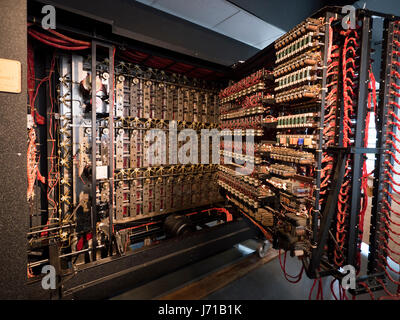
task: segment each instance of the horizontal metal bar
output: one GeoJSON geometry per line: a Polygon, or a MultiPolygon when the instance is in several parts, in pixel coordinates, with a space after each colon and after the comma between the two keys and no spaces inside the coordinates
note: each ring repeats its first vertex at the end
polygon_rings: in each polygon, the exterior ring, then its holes
{"type": "Polygon", "coordinates": [[[159,244],[122,256],[105,258],[103,262],[99,261],[79,267],[75,276],[65,284],[64,298],[91,299],[107,298],[119,292],[129,289],[173,271],[183,266],[194,262],[227,249],[242,241],[255,237],[255,231],[249,227],[246,221],[240,220],[210,228],[204,231],[198,231],[184,238],[179,237],[164,241],[159,244]]]}
{"type": "Polygon", "coordinates": [[[350,149],[350,153],[357,154],[380,154],[384,153],[384,152],[389,149],[375,148],[363,148],[365,147],[358,148],[354,147],[350,149]]]}
{"type": "Polygon", "coordinates": [[[370,148],[358,147],[360,148],[354,147],[347,148],[341,147],[329,147],[325,150],[328,152],[343,152],[347,154],[384,154],[386,151],[397,152],[394,148],[370,148]]]}
{"type": "Polygon", "coordinates": [[[28,231],[27,235],[31,235],[44,232],[48,232],[56,230],[68,228],[77,226],[75,225],[77,224],[70,224],[66,225],[57,227],[49,228],[50,229],[45,229],[29,232],[28,231]]]}

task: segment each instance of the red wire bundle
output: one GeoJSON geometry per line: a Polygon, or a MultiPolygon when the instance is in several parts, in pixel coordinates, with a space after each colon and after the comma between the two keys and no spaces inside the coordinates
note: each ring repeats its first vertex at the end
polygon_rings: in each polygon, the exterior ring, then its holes
{"type": "MultiPolygon", "coordinates": [[[[40,80],[39,84],[35,88],[36,82],[34,66],[34,60],[33,51],[31,46],[28,42],[28,55],[27,59],[28,65],[27,84],[28,88],[28,97],[30,113],[34,124],[38,124],[41,125],[45,124],[45,118],[38,113],[35,108],[35,103],[38,93],[39,89],[43,83],[44,83],[50,79],[51,75],[50,75],[40,80]]],[[[42,176],[39,170],[39,162],[36,158],[37,154],[36,141],[36,133],[34,128],[29,129],[28,137],[29,141],[28,145],[27,154],[27,177],[28,181],[27,196],[28,200],[33,199],[34,195],[34,190],[33,190],[36,179],[40,180],[44,185],[45,181],[45,177],[42,176]]]]}
{"type": "Polygon", "coordinates": [[[54,72],[55,64],[55,57],[53,54],[53,57],[48,77],[49,95],[50,103],[51,105],[49,121],[49,137],[52,142],[52,146],[49,159],[50,163],[50,169],[48,173],[48,180],[47,178],[48,183],[47,196],[48,201],[52,204],[53,210],[50,215],[49,219],[47,223],[50,223],[50,220],[54,215],[57,211],[58,204],[52,197],[52,193],[59,180],[59,174],[58,170],[55,170],[57,166],[57,160],[55,156],[55,137],[53,136],[53,132],[56,132],[57,126],[57,122],[54,121],[54,114],[53,116],[54,109],[54,105],[53,101],[52,92],[51,79],[54,72]],[[52,126],[54,122],[54,127],[52,126]]]}
{"type": "Polygon", "coordinates": [[[312,294],[317,283],[318,283],[318,287],[317,291],[316,300],[324,300],[323,293],[323,289],[322,278],[320,277],[315,279],[314,280],[312,287],[311,287],[308,299],[311,300],[312,298],[312,294]]]}
{"type": "MultiPolygon", "coordinates": [[[[358,244],[357,259],[358,267],[360,267],[361,261],[361,243],[362,243],[364,220],[368,204],[368,178],[372,173],[367,172],[366,162],[364,159],[363,166],[363,172],[361,181],[361,188],[363,192],[362,198],[361,209],[359,215],[359,239],[358,244]]],[[[368,146],[369,126],[370,120],[370,115],[373,110],[374,114],[376,111],[376,100],[377,102],[376,93],[376,83],[374,75],[372,71],[372,67],[370,65],[369,76],[369,81],[368,86],[369,90],[368,99],[368,107],[366,117],[365,131],[364,142],[364,147],[367,148],[368,146]]]]}
{"type": "MultiPolygon", "coordinates": [[[[41,125],[45,125],[45,118],[39,114],[35,108],[35,104],[39,89],[44,83],[48,82],[51,107],[50,111],[49,126],[49,137],[52,142],[52,146],[49,158],[50,164],[50,168],[47,179],[48,183],[47,190],[47,198],[53,209],[47,222],[47,225],[53,216],[57,211],[57,203],[52,197],[52,193],[59,180],[58,170],[56,170],[57,163],[55,155],[55,138],[52,133],[56,131],[57,122],[53,124],[53,118],[54,106],[52,92],[51,81],[55,66],[55,56],[53,56],[49,73],[47,76],[40,80],[39,84],[36,86],[34,59],[34,54],[30,41],[28,44],[28,73],[27,77],[28,87],[28,96],[30,112],[32,119],[35,124],[41,125]]],[[[53,35],[51,35],[31,29],[32,24],[28,24],[28,34],[35,39],[47,45],[64,50],[82,50],[90,48],[92,43],[71,38],[51,29],[46,30],[53,35]]],[[[45,179],[40,173],[38,166],[38,162],[35,160],[36,156],[36,148],[34,147],[36,142],[36,135],[32,133],[33,127],[29,135],[29,145],[27,154],[28,170],[28,189],[27,193],[29,198],[33,198],[33,186],[37,178],[43,183],[45,183],[45,179]]],[[[45,231],[42,235],[46,235],[45,231]]]]}
{"type": "MultiPolygon", "coordinates": [[[[350,138],[352,131],[350,118],[354,111],[355,102],[353,100],[354,93],[353,88],[355,85],[353,81],[355,78],[355,71],[357,67],[355,61],[357,54],[356,49],[358,46],[358,34],[356,30],[349,29],[340,33],[345,36],[342,52],[343,86],[343,107],[344,111],[343,128],[343,146],[347,148],[350,143],[350,138]]],[[[335,236],[337,244],[334,251],[334,261],[337,266],[342,266],[344,262],[343,250],[345,245],[346,234],[345,229],[349,206],[348,202],[349,198],[351,170],[350,167],[350,157],[347,157],[346,162],[346,170],[344,176],[343,184],[341,186],[338,198],[337,220],[336,227],[336,234],[335,236]]]]}
{"type": "Polygon", "coordinates": [[[47,45],[63,50],[72,50],[74,51],[79,50],[83,50],[87,49],[91,47],[91,43],[89,42],[79,40],[71,38],[49,28],[47,31],[53,35],[46,34],[42,32],[35,30],[31,28],[28,28],[28,34],[33,38],[47,45]]]}
{"type": "Polygon", "coordinates": [[[281,250],[279,250],[279,260],[280,266],[284,274],[285,279],[289,282],[293,284],[295,284],[301,281],[304,270],[304,266],[301,267],[299,274],[295,276],[289,275],[286,271],[286,265],[287,251],[284,252],[284,261],[282,264],[281,257],[281,250]]]}
{"type": "Polygon", "coordinates": [[[338,197],[337,220],[337,225],[336,236],[335,236],[338,247],[335,247],[334,254],[334,261],[337,266],[342,266],[344,262],[344,257],[342,253],[344,248],[346,235],[345,231],[346,221],[347,216],[348,216],[350,183],[350,180],[345,181],[350,174],[351,170],[349,167],[350,161],[349,156],[346,161],[346,170],[344,176],[344,182],[341,187],[338,197]]]}
{"type": "MultiPolygon", "coordinates": [[[[389,202],[390,200],[400,204],[389,191],[388,187],[394,192],[400,195],[400,190],[397,190],[394,185],[400,186],[395,180],[393,176],[400,176],[400,172],[396,171],[393,165],[386,159],[384,163],[385,169],[384,173],[388,177],[382,182],[389,186],[383,188],[383,193],[387,196],[382,201],[383,204],[382,215],[380,222],[379,248],[381,253],[378,254],[378,264],[385,273],[387,278],[397,286],[397,293],[394,294],[388,290],[384,282],[378,278],[377,280],[382,286],[386,294],[378,299],[387,299],[400,300],[400,281],[394,279],[389,272],[388,269],[393,273],[400,276],[400,272],[392,268],[387,261],[388,256],[396,264],[400,265],[400,251],[392,247],[400,247],[400,240],[398,240],[400,233],[395,231],[392,226],[400,226],[400,223],[395,221],[392,216],[400,217],[400,212],[395,211],[389,202]],[[391,249],[388,239],[393,244],[391,249]]],[[[390,128],[390,126],[394,126],[400,129],[400,118],[396,115],[395,110],[400,108],[399,104],[392,100],[388,103],[394,110],[389,110],[388,114],[389,120],[387,123],[388,129],[388,136],[386,142],[387,149],[393,148],[396,152],[400,152],[400,149],[396,146],[396,142],[400,142],[400,140],[390,128]]],[[[400,86],[393,81],[390,84],[391,88],[390,93],[390,97],[400,98],[400,86]]],[[[372,84],[372,96],[375,112],[376,100],[376,91],[373,85],[375,80],[371,71],[370,73],[370,84],[372,84]]],[[[390,156],[394,161],[400,164],[400,162],[395,153],[386,149],[386,154],[390,156]]],[[[360,284],[366,289],[372,299],[376,298],[366,283],[362,282],[360,284]]],[[[392,69],[391,74],[395,78],[400,79],[400,73],[396,70],[392,69]]],[[[400,66],[400,61],[393,61],[392,66],[395,68],[400,66]]],[[[394,46],[400,47],[400,43],[394,39],[394,46]]],[[[393,51],[395,58],[400,56],[398,51],[393,51]]],[[[363,178],[368,175],[364,170],[363,178]]],[[[370,96],[368,100],[369,106],[371,102],[370,96]]],[[[394,33],[400,34],[399,30],[394,33]]],[[[366,136],[365,141],[368,141],[366,136]]]]}
{"type": "MultiPolygon", "coordinates": [[[[347,294],[346,293],[346,289],[343,288],[339,280],[340,279],[333,278],[333,279],[330,284],[330,289],[333,296],[335,300],[344,300],[348,300],[347,294]],[[335,281],[338,281],[339,297],[339,299],[338,298],[335,293],[334,286],[335,281]]],[[[355,296],[352,297],[355,299],[355,296]]]]}
{"type": "MultiPolygon", "coordinates": [[[[337,98],[338,87],[337,89],[339,69],[338,71],[339,63],[339,46],[333,44],[333,33],[332,22],[336,19],[332,17],[328,21],[329,27],[329,37],[327,65],[327,77],[328,81],[327,88],[328,90],[326,98],[324,122],[325,126],[323,132],[325,143],[324,142],[325,147],[334,145],[335,141],[337,98]]],[[[322,179],[320,187],[320,195],[324,195],[326,194],[333,167],[333,158],[326,153],[323,153],[323,158],[321,163],[323,166],[321,170],[321,179],[322,179]]],[[[326,200],[322,197],[320,201],[320,205],[326,200]]]]}
{"type": "Polygon", "coordinates": [[[353,80],[355,77],[354,71],[356,70],[355,57],[356,59],[356,50],[355,48],[359,46],[357,41],[359,37],[356,30],[349,29],[349,30],[340,32],[343,35],[345,35],[345,39],[342,54],[343,82],[343,93],[344,115],[343,128],[344,126],[343,135],[343,146],[347,147],[350,142],[351,128],[350,116],[352,115],[353,111],[354,102],[352,98],[354,95],[353,89],[354,85],[353,80]]]}
{"type": "MultiPolygon", "coordinates": [[[[400,212],[395,211],[391,205],[390,200],[400,205],[400,201],[395,198],[388,190],[400,195],[400,190],[395,189],[394,185],[400,186],[395,180],[394,176],[400,177],[400,172],[396,170],[389,160],[385,160],[384,164],[385,168],[384,174],[388,177],[383,182],[389,186],[383,188],[383,192],[387,197],[382,199],[383,206],[380,227],[381,233],[379,237],[380,243],[379,247],[381,251],[379,258],[378,264],[385,273],[387,278],[397,286],[397,293],[394,294],[389,291],[381,279],[376,279],[382,286],[387,295],[378,299],[400,299],[400,281],[393,278],[389,272],[396,274],[400,276],[400,272],[392,268],[388,262],[387,257],[400,266],[400,248],[400,233],[393,229],[394,226],[400,227],[400,221],[396,222],[394,217],[400,218],[400,212]],[[388,245],[391,240],[392,246],[388,245]]],[[[396,155],[400,150],[395,143],[400,141],[391,127],[395,127],[400,130],[400,117],[397,117],[396,110],[400,110],[400,105],[393,100],[400,97],[400,87],[393,80],[390,84],[390,99],[395,98],[389,101],[389,107],[393,108],[388,113],[388,136],[386,142],[386,154],[399,165],[400,161],[396,155]],[[394,152],[388,149],[396,150],[394,152]]],[[[400,67],[400,61],[393,61],[391,75],[400,80],[400,73],[394,69],[400,67]]],[[[394,46],[400,47],[400,43],[394,39],[394,46]]],[[[369,291],[371,298],[374,298],[372,293],[369,291]]],[[[398,51],[394,51],[395,55],[398,51]]],[[[397,53],[397,58],[400,56],[397,53]]]]}

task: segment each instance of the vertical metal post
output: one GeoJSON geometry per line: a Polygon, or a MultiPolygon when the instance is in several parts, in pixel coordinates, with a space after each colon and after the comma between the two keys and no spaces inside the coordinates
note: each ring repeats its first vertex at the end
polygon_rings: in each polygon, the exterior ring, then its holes
{"type": "Polygon", "coordinates": [[[91,123],[92,145],[92,174],[91,197],[91,212],[92,234],[92,244],[93,248],[92,253],[92,258],[94,262],[96,259],[96,249],[97,245],[96,230],[97,215],[96,200],[96,186],[97,182],[96,175],[96,166],[97,144],[97,125],[96,102],[96,78],[97,70],[96,72],[97,48],[97,43],[94,41],[92,41],[91,79],[92,101],[91,117],[92,125],[91,123]]]}
{"type": "Polygon", "coordinates": [[[344,176],[346,167],[346,155],[344,152],[340,151],[337,156],[338,160],[335,169],[335,174],[332,181],[332,185],[335,187],[329,195],[327,199],[327,203],[325,207],[322,215],[322,219],[318,235],[317,242],[318,246],[313,249],[312,255],[310,263],[309,268],[307,272],[310,277],[315,277],[316,271],[319,267],[324,250],[325,245],[328,238],[329,232],[334,214],[336,211],[340,189],[340,187],[343,183],[344,176]]]}
{"type": "Polygon", "coordinates": [[[365,16],[362,20],[361,53],[359,75],[359,83],[357,105],[355,140],[354,145],[356,151],[353,156],[352,184],[351,193],[351,202],[348,235],[348,240],[347,263],[351,265],[355,265],[359,232],[359,228],[358,224],[359,220],[361,185],[364,156],[366,154],[361,154],[357,149],[364,147],[365,125],[365,121],[367,110],[368,87],[369,75],[368,71],[370,63],[370,47],[371,21],[370,17],[365,16]]]}
{"type": "Polygon", "coordinates": [[[96,73],[97,47],[101,47],[108,48],[109,58],[109,124],[109,165],[108,172],[110,185],[109,200],[109,231],[110,237],[109,242],[111,251],[111,245],[113,228],[114,188],[114,59],[114,46],[92,41],[92,122],[92,201],[92,231],[93,235],[92,239],[93,243],[93,249],[92,256],[94,262],[96,259],[96,249],[97,245],[96,230],[97,215],[96,200],[96,188],[97,184],[96,171],[97,139],[97,128],[96,105],[96,73]]]}
{"type": "Polygon", "coordinates": [[[114,103],[115,97],[114,86],[115,82],[114,69],[114,48],[112,45],[109,49],[109,75],[110,73],[109,82],[109,149],[109,185],[110,183],[109,190],[109,235],[110,255],[112,248],[113,225],[114,203],[114,103]]]}
{"type": "Polygon", "coordinates": [[[327,12],[325,19],[325,24],[324,51],[323,63],[322,88],[321,100],[320,117],[320,121],[318,130],[319,132],[319,140],[318,147],[316,151],[316,160],[317,160],[315,173],[316,172],[315,180],[316,186],[314,194],[315,198],[314,208],[313,212],[312,221],[312,244],[315,248],[317,246],[318,236],[318,222],[320,210],[320,195],[321,173],[322,154],[323,140],[324,117],[326,101],[327,79],[328,50],[329,44],[329,22],[330,18],[334,16],[332,12],[327,12]]]}
{"type": "Polygon", "coordinates": [[[61,295],[61,286],[59,286],[61,279],[62,270],[61,268],[60,253],[60,249],[56,241],[52,241],[49,245],[49,264],[55,268],[56,274],[56,284],[58,288],[57,290],[53,292],[54,291],[49,292],[52,294],[52,297],[54,293],[56,299],[58,299],[61,295]]]}
{"type": "MultiPolygon", "coordinates": [[[[42,155],[39,160],[39,170],[42,175],[47,178],[48,176],[48,150],[47,143],[48,121],[42,125],[37,125],[37,141],[38,153],[42,155]]],[[[37,195],[40,200],[40,219],[42,226],[47,224],[49,217],[47,193],[47,186],[43,185],[37,195]]],[[[39,78],[43,78],[48,75],[48,70],[50,70],[50,64],[48,60],[49,55],[42,51],[42,55],[37,55],[36,60],[35,76],[39,78]]],[[[38,95],[36,99],[36,107],[39,114],[46,116],[47,114],[47,108],[49,100],[49,96],[47,86],[42,86],[38,91],[38,95]]]]}
{"type": "MultiPolygon", "coordinates": [[[[377,149],[382,150],[385,148],[387,136],[387,121],[388,105],[391,79],[392,49],[392,44],[394,23],[385,18],[384,25],[382,51],[382,60],[380,82],[379,102],[377,106],[377,114],[375,115],[377,138],[377,149]]],[[[373,274],[381,271],[377,265],[380,232],[382,208],[383,193],[384,169],[384,163],[386,156],[384,153],[377,153],[375,163],[373,189],[373,195],[371,213],[370,239],[368,261],[368,274],[373,274]]]]}

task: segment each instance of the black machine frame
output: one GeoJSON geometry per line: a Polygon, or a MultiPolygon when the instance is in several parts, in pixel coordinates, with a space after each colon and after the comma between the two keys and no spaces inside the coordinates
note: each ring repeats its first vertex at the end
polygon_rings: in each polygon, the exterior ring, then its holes
{"type": "Polygon", "coordinates": [[[59,280],[57,290],[42,290],[40,279],[30,282],[27,286],[27,296],[31,299],[106,299],[160,277],[177,269],[228,249],[240,242],[256,237],[258,235],[246,220],[241,219],[198,232],[184,238],[179,237],[164,241],[145,249],[128,253],[122,256],[113,256],[78,267],[74,270],[62,275],[59,280]]]}
{"type": "MultiPolygon", "coordinates": [[[[341,275],[332,267],[326,261],[322,261],[323,249],[327,242],[329,235],[329,229],[333,221],[333,217],[337,207],[338,197],[343,180],[346,167],[345,165],[347,154],[353,157],[352,191],[351,200],[347,260],[349,264],[354,265],[355,261],[354,259],[357,246],[357,236],[358,215],[360,208],[359,194],[361,186],[362,166],[364,157],[366,153],[375,153],[377,149],[367,149],[362,146],[365,129],[365,121],[357,121],[355,132],[355,141],[354,146],[346,148],[341,147],[337,148],[328,148],[333,152],[337,154],[337,160],[334,179],[332,185],[335,186],[331,191],[328,197],[323,214],[319,232],[317,232],[317,216],[320,210],[315,210],[314,221],[313,239],[315,247],[311,260],[306,271],[311,278],[315,278],[321,275],[331,274],[336,276],[341,275]],[[321,271],[317,270],[322,267],[321,271]]],[[[362,20],[361,43],[361,54],[359,76],[359,84],[367,84],[368,80],[368,72],[370,61],[371,35],[371,18],[365,10],[359,10],[356,15],[362,20]]],[[[367,101],[368,91],[365,85],[359,85],[357,94],[358,98],[357,115],[357,119],[364,119],[367,112],[367,101]]],[[[319,173],[321,169],[322,147],[321,143],[322,139],[322,130],[320,133],[320,143],[317,160],[317,186],[320,182],[319,173]]],[[[326,22],[332,17],[338,16],[344,17],[338,9],[328,8],[325,14],[326,22]]],[[[323,127],[325,102],[325,91],[323,91],[321,105],[321,121],[320,126],[323,127]]],[[[325,36],[324,57],[324,74],[326,71],[328,40],[325,36]]],[[[319,201],[319,187],[316,190],[316,199],[315,203],[317,208],[319,201]]],[[[328,32],[328,26],[326,26],[326,35],[328,32]]],[[[326,81],[322,86],[326,88],[326,81]]]]}
{"type": "MultiPolygon", "coordinates": [[[[365,121],[357,121],[355,131],[354,145],[347,148],[341,147],[330,147],[325,150],[336,154],[335,172],[330,192],[323,212],[314,209],[313,215],[314,219],[313,242],[314,248],[310,261],[305,262],[305,271],[310,278],[331,275],[338,278],[343,278],[342,274],[323,257],[323,250],[329,238],[329,231],[337,208],[338,196],[346,168],[346,156],[352,157],[353,167],[351,186],[349,228],[347,244],[347,260],[349,265],[355,265],[355,260],[358,242],[358,215],[360,211],[360,192],[363,163],[367,154],[375,155],[375,168],[373,174],[373,187],[370,235],[370,248],[368,258],[367,274],[357,278],[357,282],[366,281],[371,291],[383,290],[382,285],[375,280],[384,278],[384,272],[377,267],[377,244],[380,233],[379,228],[383,196],[382,185],[384,178],[382,165],[385,159],[385,150],[384,145],[387,138],[387,126],[386,119],[389,91],[392,44],[394,21],[399,21],[400,17],[364,9],[358,9],[354,12],[358,20],[362,21],[361,34],[361,52],[359,72],[359,88],[355,93],[357,97],[357,119],[365,119],[367,111],[369,68],[371,61],[371,42],[374,19],[379,18],[383,20],[381,72],[380,78],[376,79],[383,84],[380,89],[375,118],[377,137],[376,147],[371,148],[362,146],[365,133],[365,121]],[[322,214],[321,224],[318,233],[317,215],[322,214]]],[[[271,67],[270,63],[274,58],[275,49],[271,44],[253,57],[237,68],[236,73],[249,73],[262,64],[271,67]]],[[[339,21],[344,18],[341,7],[326,7],[313,14],[314,18],[324,16],[326,21],[335,16],[339,21]]],[[[316,180],[318,185],[321,166],[322,145],[318,145],[316,166],[317,174],[316,180]]],[[[327,37],[325,37],[323,79],[322,88],[326,87],[325,79],[327,55],[327,37]]],[[[366,287],[358,285],[351,293],[356,295],[366,293],[366,287]]],[[[321,116],[325,103],[325,91],[322,91],[321,106],[321,116]]],[[[320,190],[316,188],[315,195],[317,208],[320,190]]],[[[319,127],[323,126],[323,115],[319,127]]],[[[325,32],[329,31],[327,24],[325,32]]],[[[340,136],[343,128],[339,130],[340,136]]]]}
{"type": "MultiPolygon", "coordinates": [[[[60,277],[57,291],[45,291],[38,280],[23,284],[17,283],[18,298],[63,298],[67,299],[100,298],[107,298],[111,295],[136,286],[186,265],[227,249],[233,245],[247,239],[256,237],[258,233],[244,220],[239,218],[235,221],[195,233],[189,237],[167,240],[147,249],[117,257],[111,257],[97,261],[93,253],[94,261],[60,277]]],[[[382,205],[382,183],[383,179],[382,166],[385,157],[383,153],[386,130],[385,115],[387,111],[387,98],[389,87],[390,70],[389,70],[393,21],[400,18],[366,10],[358,10],[357,15],[363,19],[362,36],[362,53],[360,65],[360,82],[367,83],[370,58],[372,16],[378,16],[384,19],[382,67],[380,97],[377,109],[376,125],[378,142],[376,148],[365,148],[361,145],[365,129],[362,121],[356,126],[355,146],[347,149],[339,148],[331,151],[338,154],[334,179],[336,186],[329,197],[323,213],[324,218],[320,234],[314,233],[314,242],[316,246],[313,252],[313,257],[306,269],[308,275],[313,278],[326,274],[341,276],[322,260],[322,252],[328,238],[328,233],[335,210],[337,199],[345,169],[345,156],[351,154],[354,158],[354,164],[352,182],[352,190],[359,193],[363,159],[366,154],[375,154],[374,190],[371,216],[370,249],[367,278],[374,284],[374,278],[383,276],[376,264],[376,245],[379,234],[377,226],[380,222],[380,209],[382,205]],[[317,271],[319,267],[323,268],[322,272],[317,271]]],[[[152,47],[120,37],[113,36],[111,41],[110,33],[98,24],[91,32],[79,30],[61,21],[58,27],[62,30],[70,31],[93,38],[91,55],[95,56],[97,46],[108,48],[110,58],[115,44],[133,48],[138,48],[160,56],[171,57],[179,61],[189,62],[197,67],[206,67],[225,74],[230,78],[238,78],[258,66],[265,56],[273,56],[274,49],[272,44],[235,70],[163,49],[152,47]]],[[[350,231],[348,243],[348,261],[352,261],[355,255],[358,237],[356,228],[360,203],[354,192],[351,201],[350,231]]],[[[365,86],[359,86],[358,97],[357,118],[365,118],[368,92],[365,86]]],[[[338,8],[328,7],[315,15],[324,15],[328,18],[334,15],[341,14],[338,8]]],[[[35,16],[30,13],[38,8],[37,2],[29,2],[28,20],[35,21],[35,16]]],[[[9,260],[7,267],[14,270],[21,270],[21,260],[9,260]]],[[[92,205],[92,229],[96,219],[96,205],[92,205]]],[[[56,258],[58,253],[54,248],[50,250],[50,261],[56,258]]],[[[318,169],[320,169],[322,150],[318,150],[318,169]]],[[[360,294],[366,292],[363,288],[357,288],[355,293],[360,294]]],[[[92,116],[92,125],[96,126],[96,112],[92,116]]],[[[26,241],[26,234],[16,235],[26,241]]],[[[327,51],[325,46],[324,57],[326,62],[327,51]]],[[[92,87],[95,88],[95,81],[92,77],[92,87]]],[[[323,111],[324,101],[323,94],[321,109],[323,111]]],[[[96,69],[95,59],[91,69],[96,69]]],[[[372,290],[381,289],[377,284],[372,290]]],[[[22,129],[24,140],[27,133],[22,129]]],[[[92,147],[93,157],[97,152],[92,147]]],[[[4,214],[0,220],[3,225],[4,214]]],[[[62,9],[58,16],[62,17],[62,9]]],[[[112,79],[113,65],[110,78],[112,79]]],[[[6,226],[10,222],[5,220],[6,226]]],[[[22,264],[27,264],[23,259],[22,264]]]]}
{"type": "MultiPolygon", "coordinates": [[[[357,9],[356,16],[362,19],[361,44],[362,53],[360,61],[359,80],[360,85],[357,94],[358,99],[357,108],[357,119],[365,119],[367,111],[368,87],[368,72],[371,59],[371,40],[373,24],[373,18],[383,18],[382,51],[381,72],[379,80],[382,85],[379,91],[379,98],[376,108],[376,115],[375,119],[377,136],[377,143],[375,148],[363,147],[363,138],[366,130],[364,121],[357,121],[355,133],[355,141],[354,146],[347,148],[335,148],[334,152],[338,154],[334,180],[336,187],[332,189],[327,201],[324,212],[317,247],[313,253],[312,259],[306,269],[307,275],[311,278],[326,275],[332,275],[339,278],[344,276],[322,259],[322,252],[328,238],[329,227],[332,223],[333,213],[335,212],[340,188],[344,176],[346,155],[351,155],[353,159],[352,190],[347,259],[349,265],[355,265],[358,234],[358,214],[360,210],[359,191],[361,187],[362,166],[367,154],[373,154],[375,158],[375,164],[373,174],[373,189],[371,215],[370,239],[368,259],[367,274],[358,277],[357,282],[365,281],[369,285],[369,290],[374,291],[383,290],[382,285],[375,279],[384,279],[384,272],[377,267],[379,237],[381,233],[379,226],[381,222],[383,193],[382,188],[384,178],[383,165],[385,158],[385,142],[387,138],[387,118],[389,90],[390,86],[393,30],[394,22],[400,20],[400,17],[363,9],[357,9]]],[[[357,285],[356,290],[350,290],[352,294],[357,295],[367,293],[367,289],[363,286],[357,285]]],[[[327,19],[335,14],[340,15],[338,8],[325,8],[327,19]]],[[[320,161],[317,168],[320,169],[320,161]]]]}
{"type": "MultiPolygon", "coordinates": [[[[102,299],[109,298],[116,294],[135,287],[173,271],[179,268],[230,248],[234,245],[251,238],[257,238],[259,235],[256,229],[243,219],[239,218],[231,222],[198,231],[189,236],[164,240],[157,244],[119,256],[112,256],[96,261],[96,249],[102,249],[93,237],[93,247],[78,252],[91,254],[92,262],[66,271],[61,270],[59,259],[70,254],[61,255],[58,247],[54,244],[49,244],[49,262],[56,267],[57,277],[57,290],[43,290],[41,286],[41,278],[30,281],[23,288],[24,298],[37,299],[102,299]]],[[[146,44],[112,34],[107,26],[97,21],[81,24],[81,29],[75,27],[77,21],[92,20],[61,9],[57,13],[57,29],[71,32],[92,39],[91,52],[92,57],[91,70],[96,70],[97,52],[99,47],[108,51],[108,60],[110,64],[110,88],[114,70],[113,51],[116,45],[153,55],[173,59],[176,63],[180,62],[192,64],[196,68],[206,68],[211,70],[215,73],[223,73],[227,77],[220,80],[224,83],[228,77],[232,76],[232,70],[227,67],[146,44]]],[[[38,20],[37,16],[41,7],[38,1],[29,1],[28,6],[28,21],[33,22],[38,20]]],[[[96,228],[97,214],[96,199],[92,196],[91,215],[91,225],[92,231],[96,228]]],[[[93,166],[91,189],[92,194],[96,193],[96,170],[93,166]]],[[[96,125],[97,117],[96,112],[91,112],[92,126],[92,132],[96,132],[96,125]]],[[[91,148],[91,156],[94,160],[96,156],[96,139],[92,139],[91,148]]],[[[96,88],[95,76],[91,79],[92,93],[92,99],[95,100],[96,88]]],[[[112,229],[113,214],[109,214],[110,225],[112,229]]],[[[114,119],[112,108],[110,108],[109,118],[114,119]]],[[[114,148],[111,137],[109,148],[114,148]]],[[[109,125],[113,127],[113,121],[109,121],[109,125]]],[[[110,192],[110,202],[114,199],[110,192]]],[[[110,237],[109,242],[116,241],[110,237]]],[[[114,156],[111,151],[110,157],[114,156]]],[[[109,249],[113,248],[110,243],[109,249]]]]}

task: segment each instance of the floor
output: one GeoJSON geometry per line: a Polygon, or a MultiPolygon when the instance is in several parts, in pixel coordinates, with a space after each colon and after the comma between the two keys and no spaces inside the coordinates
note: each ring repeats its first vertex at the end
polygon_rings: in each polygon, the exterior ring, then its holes
{"type": "Polygon", "coordinates": [[[255,250],[257,244],[253,241],[249,241],[245,243],[237,245],[230,249],[219,254],[215,255],[186,267],[155,280],[117,296],[112,298],[114,300],[139,299],[155,299],[182,286],[190,283],[222,268],[228,264],[233,263],[241,259],[255,250]]]}
{"type": "MultiPolygon", "coordinates": [[[[287,282],[283,275],[278,259],[275,260],[251,272],[244,277],[236,281],[207,297],[207,300],[289,300],[308,300],[313,281],[304,275],[299,283],[293,284],[287,282]]],[[[297,275],[301,267],[300,261],[295,258],[288,258],[286,273],[293,275],[297,275]]],[[[323,288],[324,300],[335,300],[330,290],[330,284],[333,277],[323,278],[323,288]]],[[[365,300],[370,299],[368,294],[357,296],[357,300],[365,300]]],[[[315,288],[311,299],[315,299],[317,293],[315,288]]],[[[337,281],[334,286],[336,295],[338,295],[337,290],[337,281]]],[[[362,258],[364,264],[366,261],[366,257],[364,254],[362,258]]],[[[382,296],[382,293],[377,293],[376,297],[382,296]]],[[[390,288],[394,290],[394,286],[390,286],[390,288]]]]}
{"type": "MultiPolygon", "coordinates": [[[[250,272],[243,277],[231,283],[225,287],[209,295],[204,299],[211,300],[219,299],[217,300],[276,299],[302,300],[308,298],[313,281],[304,276],[300,282],[296,284],[292,284],[287,282],[284,277],[278,259],[276,259],[250,272]]],[[[252,253],[256,250],[258,243],[252,240],[249,240],[230,249],[224,252],[184,268],[115,297],[112,299],[155,299],[186,285],[239,260],[252,253]]],[[[362,253],[362,264],[365,269],[366,261],[366,257],[368,252],[370,207],[371,203],[369,198],[369,204],[365,219],[362,253]]],[[[288,258],[287,263],[287,274],[296,275],[300,269],[301,264],[299,260],[295,258],[288,258]]],[[[334,299],[331,293],[330,288],[331,277],[323,279],[323,285],[324,299],[334,299]]],[[[393,209],[400,213],[400,206],[393,202],[393,209]]],[[[367,293],[356,298],[361,300],[370,298],[367,293]]],[[[392,218],[395,222],[400,223],[400,216],[392,215],[392,218]]],[[[400,227],[393,225],[393,231],[400,233],[400,227]]],[[[391,264],[392,268],[400,272],[399,265],[391,264]]],[[[389,282],[388,287],[394,292],[394,284],[389,282]]],[[[399,279],[399,276],[392,272],[390,272],[394,279],[399,279]]],[[[389,240],[389,247],[395,249],[394,243],[389,240]]],[[[376,297],[382,296],[384,292],[376,293],[376,297]]],[[[313,298],[315,298],[316,290],[314,290],[313,298]]],[[[398,202],[400,198],[396,198],[398,202]]]]}
{"type": "MultiPolygon", "coordinates": [[[[278,258],[250,272],[243,277],[231,283],[225,287],[207,296],[204,300],[278,300],[282,299],[289,300],[307,300],[313,281],[304,276],[300,282],[296,284],[292,284],[286,281],[283,275],[278,258]]],[[[204,277],[208,274],[222,268],[230,263],[234,263],[248,255],[253,253],[259,244],[251,239],[224,252],[184,268],[153,281],[112,298],[114,300],[156,299],[179,288],[204,277]]],[[[298,258],[287,258],[287,273],[294,275],[298,273],[301,265],[298,258]]],[[[330,290],[331,277],[323,279],[323,291],[325,300],[333,300],[334,298],[330,290]]],[[[364,300],[369,299],[369,295],[365,294],[357,297],[358,300],[364,300]]],[[[312,297],[315,300],[316,290],[315,288],[312,297]]],[[[365,265],[366,257],[364,254],[362,258],[365,265]]],[[[363,245],[363,251],[366,252],[367,248],[363,245]]],[[[383,293],[376,294],[377,298],[383,293]]],[[[394,289],[394,285],[390,287],[394,289]]]]}

